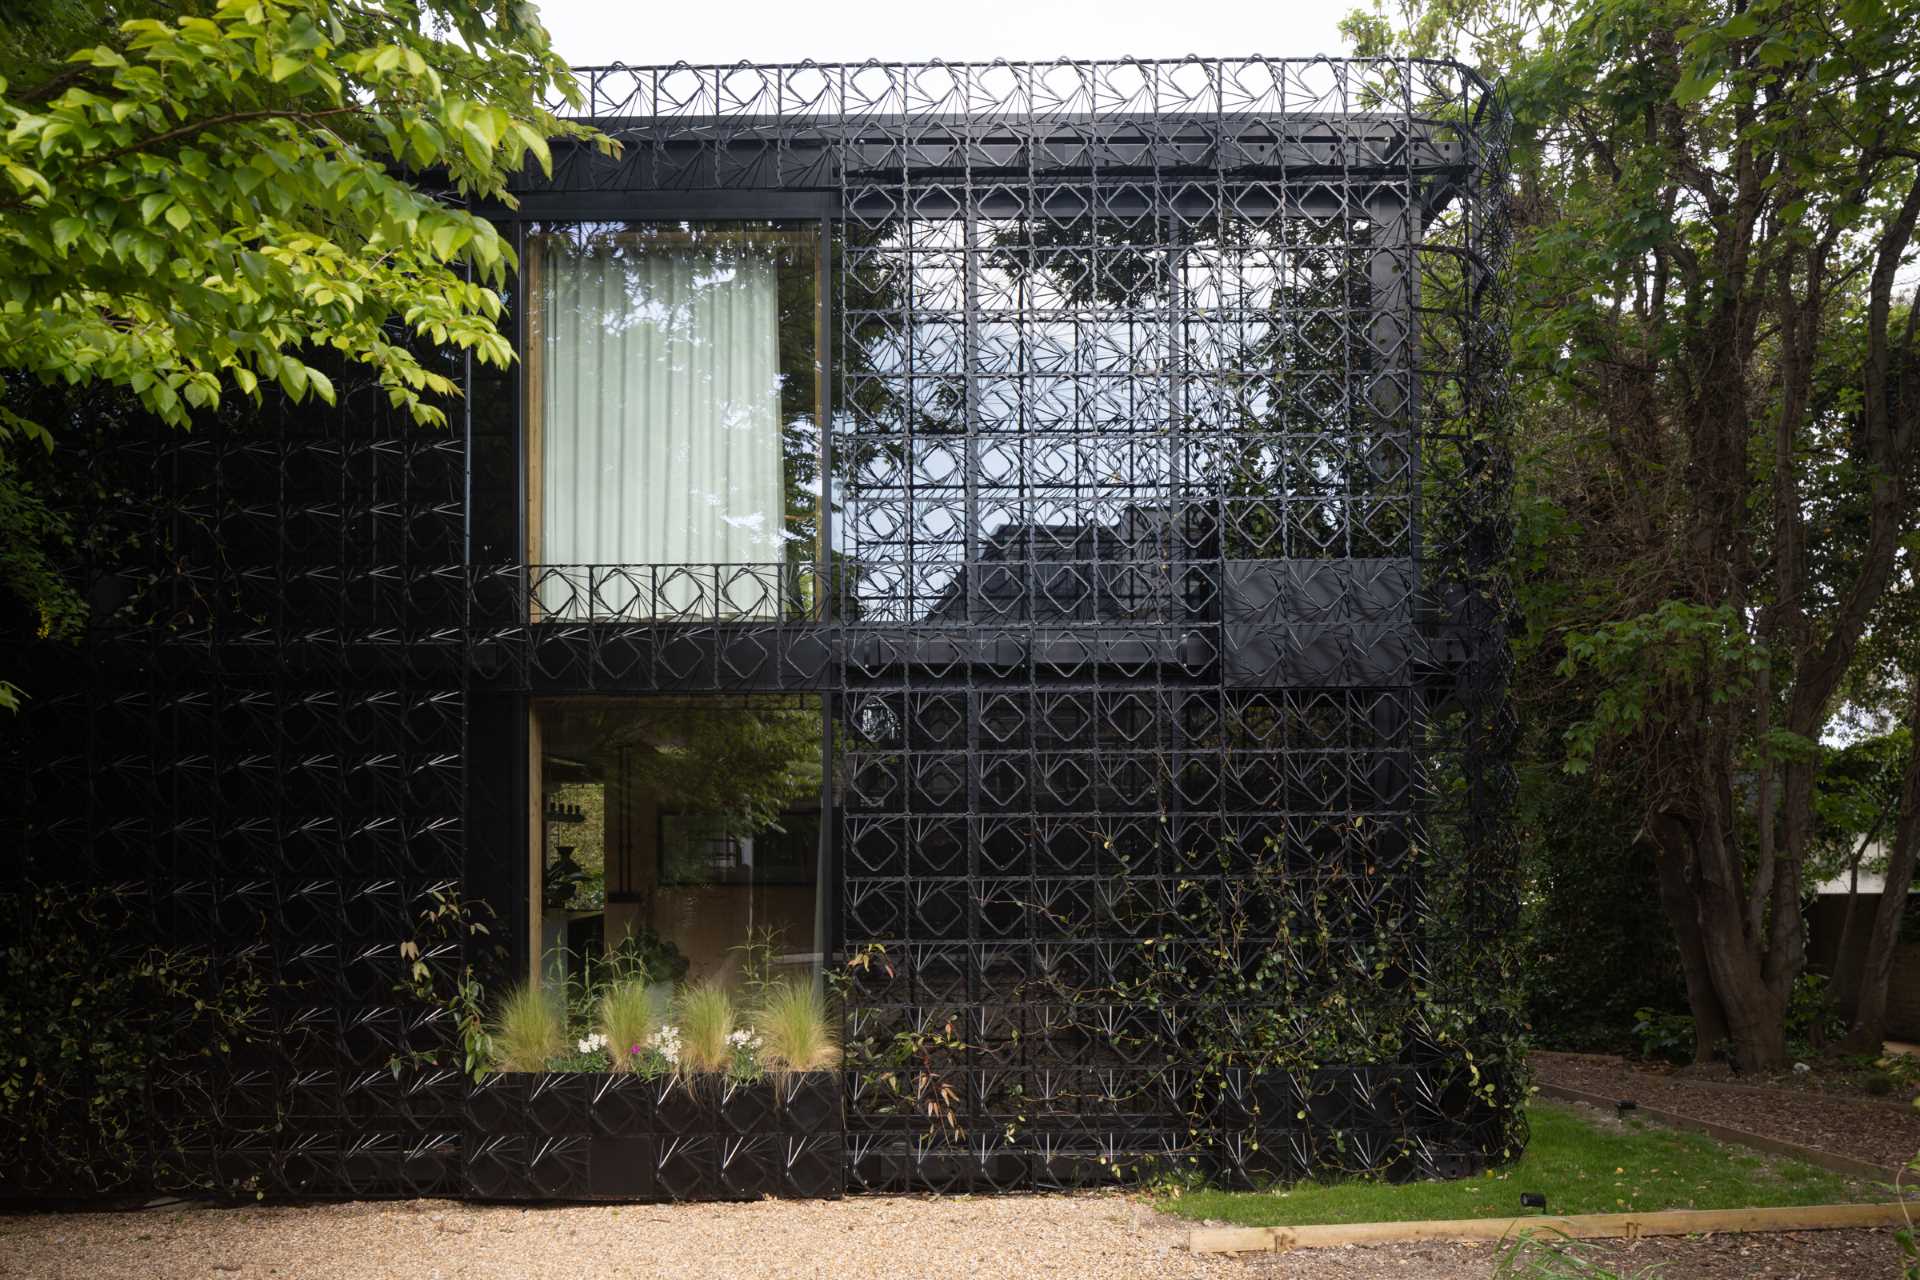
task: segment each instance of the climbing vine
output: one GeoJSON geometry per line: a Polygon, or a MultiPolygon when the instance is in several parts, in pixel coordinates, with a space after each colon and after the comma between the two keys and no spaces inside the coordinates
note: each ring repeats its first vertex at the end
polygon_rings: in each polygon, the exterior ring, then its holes
{"type": "MultiPolygon", "coordinates": [[[[1513,930],[1476,916],[1486,908],[1471,861],[1414,846],[1392,867],[1373,860],[1310,856],[1271,837],[1253,849],[1225,841],[1160,895],[1139,892],[1143,869],[1123,860],[1094,920],[1041,912],[1065,936],[1101,937],[1125,950],[1121,962],[1097,978],[1073,977],[1062,967],[1025,984],[1020,999],[1058,1007],[1087,1043],[1109,1043],[1124,1059],[1167,1066],[1158,1080],[1140,1076],[1138,1103],[1171,1076],[1181,1078],[1188,1167],[1235,1177],[1303,1173],[1312,1168],[1384,1173],[1437,1136],[1494,1163],[1518,1154],[1525,1141],[1519,971],[1513,930]],[[1349,1131],[1382,1121],[1395,1136],[1389,1150],[1353,1148],[1349,1131]],[[1294,1149],[1288,1158],[1261,1148],[1284,1133],[1294,1149]],[[1355,1098],[1370,1100],[1369,1117],[1351,1114],[1355,1098]]],[[[1354,817],[1338,835],[1363,837],[1366,819],[1354,817]]],[[[1364,850],[1370,843],[1354,837],[1344,847],[1364,850]]]]}
{"type": "Polygon", "coordinates": [[[7,1046],[0,1060],[1,1174],[31,1194],[73,1194],[149,1185],[212,1186],[211,1171],[183,1157],[193,1131],[206,1117],[203,1088],[249,1043],[259,1039],[268,981],[243,947],[218,957],[207,948],[174,945],[157,926],[154,907],[141,886],[78,887],[47,885],[0,896],[0,918],[6,931],[0,950],[0,1032],[7,1046]]]}
{"type": "Polygon", "coordinates": [[[487,981],[504,959],[504,950],[493,940],[487,921],[495,915],[485,900],[457,898],[446,886],[427,891],[428,904],[420,912],[416,935],[399,946],[406,972],[394,990],[405,999],[439,1010],[450,1019],[450,1034],[443,1046],[407,1049],[395,1054],[388,1065],[397,1077],[410,1068],[441,1066],[456,1053],[460,1069],[477,1081],[486,1076],[494,1054],[486,1020],[487,981]]]}
{"type": "Polygon", "coordinates": [[[977,1070],[981,1061],[1050,1061],[1048,1107],[1081,1116],[1178,1116],[1179,1141],[1102,1154],[1103,1176],[1143,1177],[1179,1172],[1242,1182],[1320,1174],[1464,1173],[1517,1156],[1525,1142],[1521,985],[1511,878],[1461,841],[1414,843],[1359,816],[1324,827],[1312,849],[1273,838],[1184,856],[1179,876],[1156,875],[1149,861],[1111,850],[1115,869],[1087,899],[1014,902],[1052,943],[1036,944],[1033,965],[995,1000],[1022,1013],[1008,1022],[1015,1044],[976,1045],[973,1018],[900,972],[884,946],[871,942],[847,956],[833,982],[847,1015],[846,1062],[864,1114],[909,1124],[922,1150],[1022,1149],[1033,1103],[1021,1071],[977,1070]]]}

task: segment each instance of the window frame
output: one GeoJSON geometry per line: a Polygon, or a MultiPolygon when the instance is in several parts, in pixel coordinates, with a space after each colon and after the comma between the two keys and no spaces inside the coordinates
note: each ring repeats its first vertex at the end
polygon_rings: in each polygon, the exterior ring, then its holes
{"type": "MultiPolygon", "coordinates": [[[[515,963],[527,983],[538,988],[548,982],[547,959],[543,952],[546,814],[543,779],[545,744],[541,715],[543,708],[562,703],[741,707],[763,702],[817,707],[820,717],[820,781],[816,806],[799,805],[792,811],[817,814],[812,877],[804,879],[765,881],[759,887],[813,889],[814,982],[822,982],[841,939],[841,887],[836,842],[840,803],[834,768],[834,718],[838,703],[831,691],[799,690],[739,692],[655,689],[532,691],[518,698],[525,756],[518,762],[519,786],[525,789],[517,878],[521,892],[514,910],[501,912],[503,919],[519,918],[510,943],[514,954],[526,947],[524,964],[515,963]]],[[[754,888],[754,883],[661,880],[657,866],[652,890],[754,888]]],[[[646,893],[615,892],[615,868],[610,855],[605,863],[606,905],[628,906],[648,900],[646,893]]],[[[670,810],[657,811],[652,824],[655,839],[659,839],[661,820],[670,810]]],[[[631,887],[631,867],[623,865],[620,876],[631,887]]]]}
{"type": "MultiPolygon", "coordinates": [[[[709,223],[769,222],[783,225],[771,229],[808,234],[814,250],[815,269],[813,418],[816,432],[817,512],[811,557],[795,561],[811,571],[813,588],[802,615],[807,621],[828,622],[835,611],[830,587],[834,548],[835,506],[832,437],[836,399],[833,330],[836,317],[832,295],[839,210],[837,198],[825,192],[693,192],[603,196],[551,193],[525,199],[512,220],[511,234],[519,266],[510,283],[513,339],[518,356],[515,373],[517,541],[528,623],[547,622],[537,598],[535,575],[540,566],[540,522],[543,516],[542,421],[537,407],[543,374],[538,324],[530,301],[539,280],[539,254],[535,239],[546,225],[570,223],[709,223]]],[[[673,624],[672,617],[646,617],[633,620],[653,627],[673,624]]]]}

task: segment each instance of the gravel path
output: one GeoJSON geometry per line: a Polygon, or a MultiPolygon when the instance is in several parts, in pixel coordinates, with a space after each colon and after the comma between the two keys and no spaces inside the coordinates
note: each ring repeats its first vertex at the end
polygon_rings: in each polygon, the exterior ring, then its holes
{"type": "Polygon", "coordinates": [[[995,1197],[858,1197],[839,1202],[766,1201],[748,1204],[515,1207],[466,1205],[452,1201],[366,1202],[278,1208],[204,1208],[0,1217],[0,1277],[44,1279],[125,1277],[129,1280],[466,1280],[635,1280],[644,1276],[697,1280],[959,1280],[966,1277],[1245,1278],[1245,1265],[1232,1259],[1187,1254],[1184,1226],[1120,1194],[995,1197]]]}
{"type": "MultiPolygon", "coordinates": [[[[1121,1194],[993,1197],[858,1197],[839,1202],[521,1208],[442,1201],[370,1202],[270,1208],[177,1207],[136,1212],[0,1215],[0,1278],[50,1280],[108,1277],[148,1280],[543,1280],[673,1278],[677,1280],[1018,1280],[1022,1278],[1236,1280],[1486,1280],[1494,1274],[1499,1249],[1489,1242],[1433,1243],[1308,1250],[1278,1255],[1194,1256],[1183,1249],[1187,1225],[1121,1194]]],[[[1889,1231],[1837,1231],[1587,1243],[1587,1256],[1635,1276],[1657,1262],[1667,1280],[1847,1280],[1893,1274],[1897,1253],[1889,1231]]]]}
{"type": "Polygon", "coordinates": [[[1619,1099],[1630,1098],[1646,1106],[1884,1165],[1890,1169],[1903,1164],[1920,1150],[1920,1112],[1900,1102],[1815,1092],[1810,1089],[1734,1083],[1694,1078],[1609,1055],[1572,1054],[1535,1051],[1531,1058],[1539,1081],[1619,1099]]]}

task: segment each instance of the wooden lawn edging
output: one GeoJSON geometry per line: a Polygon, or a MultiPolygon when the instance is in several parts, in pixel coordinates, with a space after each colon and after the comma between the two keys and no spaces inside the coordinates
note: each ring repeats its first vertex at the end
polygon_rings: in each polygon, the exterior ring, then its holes
{"type": "Polygon", "coordinates": [[[1188,1249],[1194,1253],[1271,1252],[1350,1245],[1461,1240],[1506,1240],[1527,1232],[1542,1232],[1577,1239],[1591,1239],[1885,1227],[1906,1224],[1909,1212],[1920,1212],[1920,1206],[1895,1203],[1714,1210],[1673,1210],[1638,1213],[1593,1214],[1263,1227],[1194,1228],[1188,1234],[1188,1249]]]}
{"type": "MultiPolygon", "coordinates": [[[[1896,1168],[1821,1150],[1790,1141],[1753,1133],[1715,1122],[1705,1121],[1636,1103],[1631,1115],[1653,1120],[1666,1126],[1700,1133],[1720,1141],[1743,1146],[1769,1154],[1797,1159],[1848,1177],[1879,1182],[1892,1182],[1896,1174],[1896,1168]]],[[[1617,1110],[1616,1100],[1569,1087],[1542,1083],[1535,1087],[1541,1096],[1569,1102],[1582,1103],[1604,1111],[1617,1110]]]]}

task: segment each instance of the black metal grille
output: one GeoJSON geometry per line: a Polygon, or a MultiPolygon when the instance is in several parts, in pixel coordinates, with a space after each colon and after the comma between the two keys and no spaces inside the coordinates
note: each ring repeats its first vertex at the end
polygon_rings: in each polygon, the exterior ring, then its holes
{"type": "MultiPolygon", "coordinates": [[[[159,477],[159,492],[114,514],[144,522],[147,559],[87,567],[106,607],[64,693],[39,698],[16,760],[31,875],[142,881],[178,937],[262,947],[284,983],[266,1044],[215,1097],[266,1098],[281,1127],[265,1139],[212,1115],[193,1137],[195,1161],[290,1192],[465,1189],[458,1160],[373,1159],[367,1151],[458,1151],[466,1108],[457,1079],[380,1081],[393,1052],[444,1032],[392,998],[397,946],[429,889],[484,893],[513,914],[524,698],[531,692],[820,689],[833,711],[838,955],[885,948],[849,1001],[849,1038],[889,1046],[937,1024],[953,1113],[932,1126],[869,1072],[848,1076],[848,1174],[861,1185],[1028,1185],[1111,1177],[1115,1164],[1190,1147],[1195,1107],[1213,1108],[1214,1156],[1231,1172],[1465,1170],[1517,1133],[1511,1081],[1483,1096],[1461,1050],[1423,1011],[1473,1006],[1512,908],[1502,580],[1508,474],[1502,433],[1505,113],[1488,85],[1451,63],[1243,61],[586,69],[589,116],[625,144],[619,159],[568,148],[502,220],[825,216],[833,225],[831,550],[820,565],[527,566],[519,551],[518,399],[510,379],[464,367],[466,423],[445,435],[409,427],[367,388],[329,412],[283,406],[255,421],[101,448],[102,474],[159,477]],[[1196,890],[1231,900],[1263,859],[1302,901],[1333,900],[1323,945],[1284,944],[1297,1005],[1290,1073],[1209,1075],[1182,1007],[1127,1009],[1100,1001],[1134,968],[1148,923],[1178,919],[1196,890]],[[1426,990],[1366,1065],[1311,1058],[1334,992],[1426,990]],[[1429,867],[1465,870],[1463,896],[1444,897],[1429,867]],[[1359,950],[1382,937],[1400,944],[1376,970],[1359,950]]],[[[1470,1032],[1496,1047],[1508,1029],[1489,1016],[1470,1032]]]]}

